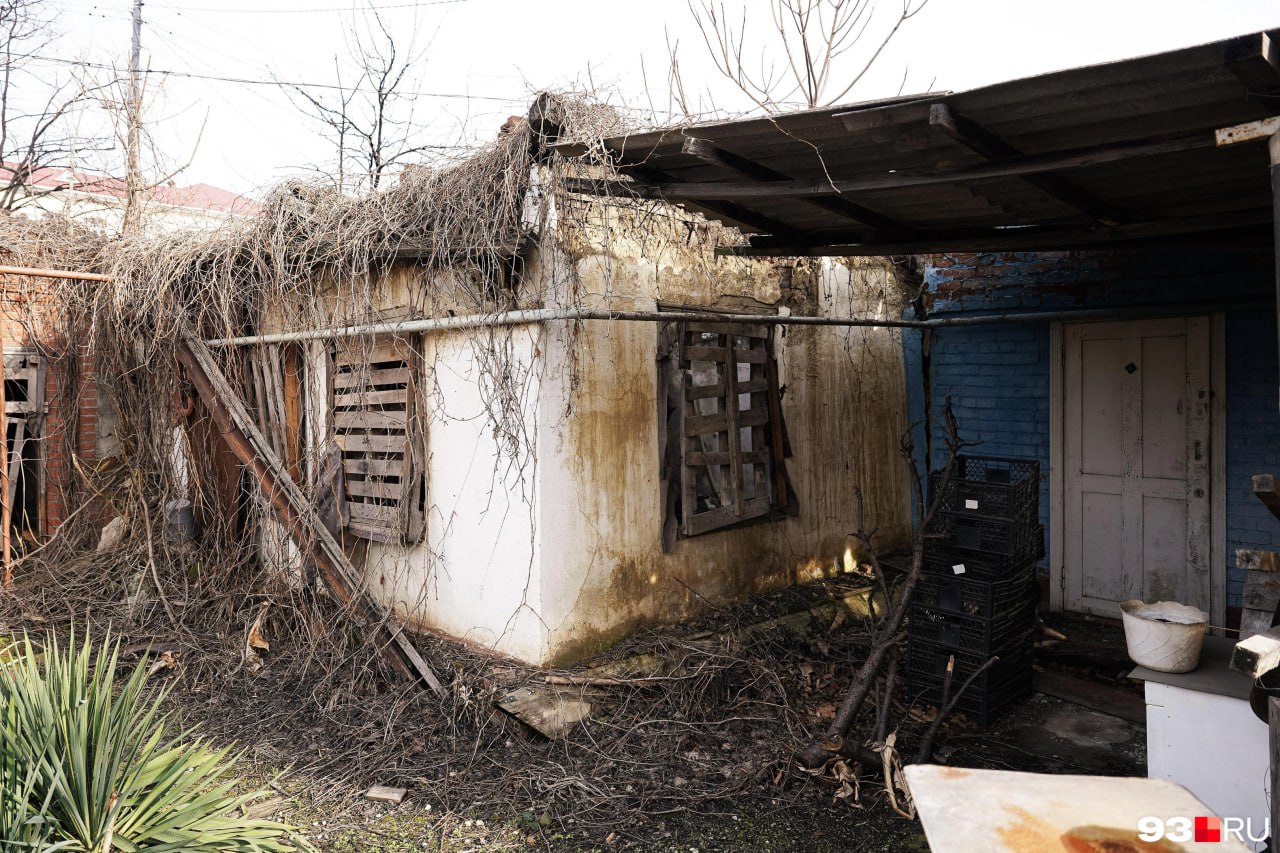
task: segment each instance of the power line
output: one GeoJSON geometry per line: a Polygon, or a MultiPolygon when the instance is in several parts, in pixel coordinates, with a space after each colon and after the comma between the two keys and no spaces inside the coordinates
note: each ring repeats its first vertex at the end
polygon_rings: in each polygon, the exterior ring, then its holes
{"type": "Polygon", "coordinates": [[[209,7],[169,6],[157,6],[153,7],[166,11],[185,12],[183,11],[240,14],[309,14],[313,13],[350,12],[369,10],[376,12],[386,10],[462,4],[471,0],[423,0],[423,2],[414,2],[384,5],[368,5],[359,10],[356,6],[313,9],[287,9],[277,8],[273,9],[253,8],[229,9],[209,7]]]}
{"type": "MultiPolygon", "coordinates": [[[[375,90],[359,87],[347,87],[335,84],[280,80],[268,80],[240,77],[232,77],[162,69],[142,68],[138,73],[161,76],[204,80],[239,84],[336,90],[346,92],[356,91],[376,94],[375,90]]],[[[490,101],[505,103],[522,103],[525,99],[507,97],[435,92],[404,92],[409,96],[446,99],[490,101]]],[[[101,63],[32,54],[13,53],[12,57],[101,70],[116,71],[120,69],[101,63]]]]}

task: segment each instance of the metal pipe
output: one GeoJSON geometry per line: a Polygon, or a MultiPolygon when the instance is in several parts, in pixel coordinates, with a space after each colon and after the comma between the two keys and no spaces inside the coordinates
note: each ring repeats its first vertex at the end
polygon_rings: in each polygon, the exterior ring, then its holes
{"type": "Polygon", "coordinates": [[[1244,305],[1265,304],[1265,299],[1254,299],[1175,305],[1151,305],[1120,308],[1075,309],[1054,311],[1003,313],[958,317],[944,317],[922,320],[861,318],[837,318],[768,314],[739,314],[697,311],[612,311],[604,309],[535,309],[357,325],[206,340],[207,345],[216,347],[287,343],[392,334],[407,334],[529,324],[546,322],[588,320],[638,322],[709,321],[788,326],[821,326],[928,329],[1014,323],[1031,323],[1199,314],[1244,305]]]}
{"type": "MultiPolygon", "coordinates": [[[[325,340],[386,334],[444,331],[574,320],[628,321],[632,322],[713,321],[779,325],[930,329],[1010,323],[1035,323],[1055,321],[1077,321],[1194,315],[1219,311],[1231,307],[1262,306],[1271,303],[1270,299],[1260,297],[1171,305],[1144,305],[1113,308],[1071,309],[1054,311],[997,313],[956,317],[937,317],[926,320],[815,317],[772,314],[741,314],[707,311],[617,311],[581,308],[535,309],[358,325],[206,340],[208,346],[233,346],[325,340]]],[[[104,282],[113,281],[112,277],[104,274],[26,267],[0,266],[0,275],[19,275],[104,282]]],[[[1280,135],[1271,141],[1273,158],[1280,162],[1280,139],[1280,135]]],[[[1280,243],[1278,239],[1277,255],[1280,259],[1280,243]]],[[[1280,188],[1280,176],[1274,180],[1280,188]]]]}
{"type": "Polygon", "coordinates": [[[696,322],[716,321],[781,325],[844,326],[862,326],[892,328],[914,328],[927,326],[927,321],[848,318],[800,317],[773,314],[767,315],[730,314],[720,312],[682,311],[613,311],[605,309],[572,308],[568,309],[534,309],[359,325],[208,340],[209,346],[236,346],[269,343],[284,343],[386,334],[443,331],[558,321],[587,320],[649,322],[691,321],[696,322]]]}
{"type": "Polygon", "coordinates": [[[103,274],[53,269],[37,268],[18,266],[0,266],[0,275],[20,275],[33,277],[56,278],[100,282],[108,282],[112,280],[111,276],[103,274]]]}

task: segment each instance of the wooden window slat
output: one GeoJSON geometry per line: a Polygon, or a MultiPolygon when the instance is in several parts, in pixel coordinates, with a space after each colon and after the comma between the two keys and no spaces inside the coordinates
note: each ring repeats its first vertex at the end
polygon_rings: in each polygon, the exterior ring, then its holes
{"type": "Polygon", "coordinates": [[[360,407],[362,408],[375,405],[384,406],[388,405],[403,406],[407,404],[408,392],[407,387],[385,390],[354,390],[349,393],[335,394],[334,405],[339,408],[360,407]]]}
{"type": "Polygon", "coordinates": [[[392,385],[407,385],[411,377],[409,368],[394,368],[354,370],[335,374],[333,384],[335,389],[358,388],[365,388],[392,385]]]}
{"type": "Polygon", "coordinates": [[[677,434],[668,436],[680,449],[681,505],[681,530],[687,537],[769,514],[775,505],[775,481],[779,479],[773,446],[774,424],[781,419],[776,403],[777,384],[771,383],[766,367],[771,363],[768,346],[769,329],[761,324],[745,325],[720,322],[677,323],[672,362],[676,381],[667,383],[668,400],[675,400],[677,434]]]}
{"type": "Polygon", "coordinates": [[[425,527],[421,495],[423,476],[421,456],[415,454],[415,431],[419,428],[413,411],[416,392],[415,354],[408,340],[399,337],[339,345],[333,356],[332,391],[332,422],[335,440],[341,452],[349,533],[378,541],[399,542],[417,538],[425,527]]]}

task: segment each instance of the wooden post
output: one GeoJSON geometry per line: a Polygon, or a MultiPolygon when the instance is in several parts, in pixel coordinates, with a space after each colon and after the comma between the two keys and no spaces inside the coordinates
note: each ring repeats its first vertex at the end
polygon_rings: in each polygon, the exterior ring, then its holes
{"type": "MultiPolygon", "coordinates": [[[[1280,831],[1280,697],[1268,697],[1269,737],[1270,771],[1270,789],[1271,793],[1270,816],[1271,837],[1275,840],[1277,831],[1280,831]]],[[[1274,840],[1271,849],[1275,849],[1274,840]]]]}
{"type": "Polygon", "coordinates": [[[5,369],[3,357],[3,334],[0,334],[0,447],[4,448],[3,459],[0,465],[0,563],[3,567],[3,585],[5,589],[11,588],[13,583],[13,569],[11,555],[11,536],[12,502],[10,498],[10,464],[8,443],[7,398],[5,391],[5,369]]]}
{"type": "MultiPolygon", "coordinates": [[[[1268,141],[1270,161],[1270,171],[1273,194],[1273,215],[1274,250],[1277,261],[1276,277],[1277,301],[1276,307],[1277,313],[1277,330],[1280,335],[1280,132],[1271,134],[1268,141]]],[[[1276,402],[1280,407],[1280,395],[1276,402]]]]}

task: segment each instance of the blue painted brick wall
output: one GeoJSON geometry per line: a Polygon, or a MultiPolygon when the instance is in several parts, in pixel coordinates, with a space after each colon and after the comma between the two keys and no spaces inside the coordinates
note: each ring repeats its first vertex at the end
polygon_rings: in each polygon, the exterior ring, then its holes
{"type": "MultiPolygon", "coordinates": [[[[1240,606],[1242,575],[1235,567],[1236,548],[1280,549],[1280,523],[1252,495],[1251,476],[1260,473],[1280,473],[1280,413],[1277,402],[1280,375],[1274,310],[1270,306],[1231,307],[1230,300],[1270,297],[1274,283],[1267,258],[1167,251],[1159,253],[1107,252],[1084,254],[985,254],[936,258],[926,271],[931,316],[1079,308],[1172,305],[1220,301],[1227,318],[1227,458],[1226,462],[1228,606],[1240,606]]],[[[950,394],[962,437],[983,442],[970,452],[1037,458],[1047,475],[1049,442],[1049,324],[1045,323],[940,329],[934,332],[932,373],[935,425],[946,397],[950,394]]],[[[924,396],[918,333],[904,334],[910,410],[918,449],[923,447],[924,396]]],[[[1048,523],[1048,478],[1041,488],[1041,519],[1048,523]]],[[[944,461],[936,425],[934,465],[944,461]]]]}
{"type": "Polygon", "coordinates": [[[1226,332],[1227,362],[1227,528],[1228,606],[1239,606],[1244,573],[1235,567],[1235,551],[1239,548],[1280,550],[1280,522],[1252,494],[1252,475],[1263,473],[1280,474],[1280,412],[1277,407],[1279,381],[1275,316],[1272,311],[1228,313],[1226,332]]]}
{"type": "MultiPolygon", "coordinates": [[[[942,410],[949,395],[962,440],[981,442],[967,451],[975,454],[1036,458],[1047,476],[1049,461],[1049,326],[1028,324],[947,329],[934,332],[932,355],[935,436],[933,466],[945,463],[945,446],[942,431],[942,410]]],[[[911,398],[913,423],[923,419],[923,395],[918,386],[911,398]]],[[[1042,523],[1048,524],[1048,477],[1042,478],[1040,512],[1042,523]]],[[[909,360],[919,378],[919,335],[907,343],[917,349],[909,360]]],[[[922,446],[922,433],[917,429],[917,446],[922,446]]]]}

